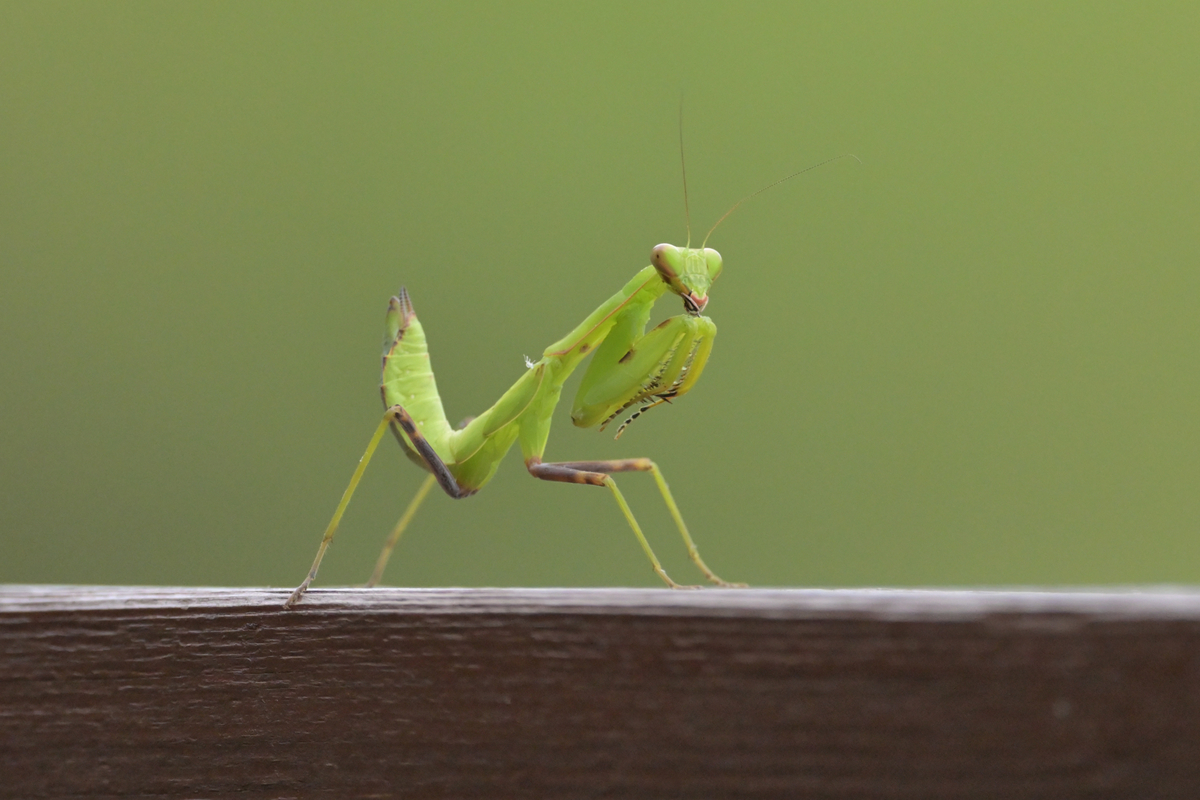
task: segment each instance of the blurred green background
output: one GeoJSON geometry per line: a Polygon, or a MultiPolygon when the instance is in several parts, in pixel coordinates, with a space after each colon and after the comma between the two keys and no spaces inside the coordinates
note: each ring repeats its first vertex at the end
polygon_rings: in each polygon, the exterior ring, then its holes
{"type": "MultiPolygon", "coordinates": [[[[652,245],[685,240],[676,113],[683,90],[692,220],[701,233],[738,198],[791,171],[845,152],[857,154],[763,194],[728,220],[711,239],[727,265],[707,310],[721,331],[704,380],[681,402],[649,412],[620,439],[571,427],[566,400],[552,430],[548,460],[652,456],[663,467],[706,558],[720,574],[757,585],[966,585],[1200,581],[1200,258],[1200,5],[1063,3],[558,4],[6,3],[0,6],[0,581],[294,586],[307,568],[325,524],[381,413],[377,370],[385,302],[404,282],[429,333],[441,393],[453,421],[490,405],[535,357],[647,264],[652,245]]],[[[515,449],[486,491],[464,502],[431,495],[391,564],[388,583],[407,585],[656,585],[643,556],[607,492],[531,480],[515,449]]],[[[392,444],[377,457],[324,564],[318,586],[362,582],[386,533],[422,478],[392,444]]],[[[619,481],[674,577],[696,580],[651,480],[631,474],[619,481]]]]}

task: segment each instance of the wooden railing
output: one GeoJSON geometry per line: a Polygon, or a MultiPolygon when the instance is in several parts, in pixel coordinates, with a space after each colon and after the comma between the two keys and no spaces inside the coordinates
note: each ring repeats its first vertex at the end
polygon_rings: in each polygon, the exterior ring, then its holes
{"type": "Polygon", "coordinates": [[[313,590],[293,612],[281,609],[286,590],[12,586],[0,588],[0,793],[3,797],[214,798],[402,797],[487,798],[1200,798],[1200,591],[1018,592],[859,590],[313,590]]]}

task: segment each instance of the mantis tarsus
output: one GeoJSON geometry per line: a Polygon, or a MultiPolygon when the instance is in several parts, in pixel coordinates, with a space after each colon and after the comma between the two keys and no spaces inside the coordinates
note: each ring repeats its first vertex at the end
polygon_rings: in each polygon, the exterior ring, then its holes
{"type": "MultiPolygon", "coordinates": [[[[722,580],[702,561],[659,467],[649,458],[544,463],[543,459],[553,414],[566,379],[589,354],[592,359],[574,400],[571,418],[577,427],[605,426],[628,413],[618,428],[618,437],[632,421],[652,407],[682,397],[696,384],[709,357],[716,331],[714,323],[702,314],[709,301],[708,292],[723,268],[720,254],[708,247],[688,247],[660,244],[652,249],[651,263],[561,339],[547,347],[538,362],[527,361],[526,373],[490,408],[455,429],[446,418],[430,364],[424,331],[405,288],[390,300],[386,316],[381,391],[385,411],[329,523],[307,577],[290,595],[284,607],[291,608],[309,587],[346,508],[381,438],[390,429],[408,458],[430,473],[386,542],[368,586],[377,583],[397,541],[435,482],[454,499],[470,496],[486,485],[513,444],[519,441],[527,470],[538,479],[608,487],[658,576],[671,588],[685,588],[670,578],[655,555],[611,474],[632,471],[651,472],[693,561],[711,583],[723,586],[743,586],[722,580]],[[684,311],[645,333],[653,304],[668,291],[682,299],[684,311]]],[[[709,234],[742,203],[769,188],[843,156],[838,156],[782,178],[739,201],[716,222],[709,234]]]]}

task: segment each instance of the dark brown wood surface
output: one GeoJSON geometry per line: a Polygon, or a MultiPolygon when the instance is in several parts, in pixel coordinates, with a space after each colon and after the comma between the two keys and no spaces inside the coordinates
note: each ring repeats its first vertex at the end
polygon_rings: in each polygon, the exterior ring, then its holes
{"type": "Polygon", "coordinates": [[[738,590],[315,590],[291,613],[281,610],[286,590],[0,587],[0,795],[5,797],[176,798],[436,797],[657,798],[1200,798],[1200,591],[1046,592],[738,590]]]}

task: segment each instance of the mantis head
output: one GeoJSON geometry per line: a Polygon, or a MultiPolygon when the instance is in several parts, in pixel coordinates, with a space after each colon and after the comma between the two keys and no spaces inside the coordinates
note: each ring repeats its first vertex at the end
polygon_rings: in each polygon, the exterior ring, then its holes
{"type": "Polygon", "coordinates": [[[651,262],[670,290],[682,298],[685,310],[689,315],[698,316],[704,311],[708,301],[708,291],[722,270],[722,258],[716,250],[704,247],[699,249],[681,248],[665,243],[653,247],[651,262]]]}

